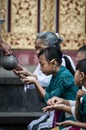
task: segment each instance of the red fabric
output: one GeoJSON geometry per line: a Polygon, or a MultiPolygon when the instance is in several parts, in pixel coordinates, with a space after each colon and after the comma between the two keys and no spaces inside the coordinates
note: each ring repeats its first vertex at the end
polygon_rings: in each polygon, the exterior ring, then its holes
{"type": "MultiPolygon", "coordinates": [[[[54,128],[56,126],[56,122],[59,122],[60,116],[62,111],[58,110],[55,110],[54,115],[53,124],[52,128],[54,128]]],[[[78,127],[73,127],[69,128],[69,130],[80,130],[80,128],[78,127]]]]}
{"type": "Polygon", "coordinates": [[[56,125],[56,122],[59,122],[61,111],[59,110],[55,110],[54,113],[53,125],[53,129],[56,125]]]}
{"type": "Polygon", "coordinates": [[[68,130],[80,130],[80,128],[78,127],[72,127],[68,130]]]}

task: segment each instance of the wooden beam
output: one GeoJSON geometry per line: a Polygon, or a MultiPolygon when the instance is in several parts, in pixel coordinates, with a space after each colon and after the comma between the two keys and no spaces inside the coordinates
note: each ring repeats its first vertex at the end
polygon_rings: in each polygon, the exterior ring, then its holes
{"type": "Polygon", "coordinates": [[[11,32],[11,0],[7,0],[7,32],[11,32]]]}

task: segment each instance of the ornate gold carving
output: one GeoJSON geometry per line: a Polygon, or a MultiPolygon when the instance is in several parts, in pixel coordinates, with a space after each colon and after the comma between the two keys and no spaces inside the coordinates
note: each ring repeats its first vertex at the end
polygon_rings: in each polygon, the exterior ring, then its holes
{"type": "Polygon", "coordinates": [[[2,34],[5,41],[13,47],[11,48],[19,48],[26,49],[30,48],[28,49],[32,48],[30,49],[34,48],[34,44],[33,46],[34,42],[35,36],[37,32],[37,0],[14,0],[16,1],[12,1],[11,10],[11,32],[9,33],[7,33],[5,29],[3,32],[3,34],[2,34]]]}
{"type": "Polygon", "coordinates": [[[59,3],[60,7],[59,20],[59,29],[60,33],[64,38],[64,43],[62,44],[62,48],[65,49],[70,49],[68,50],[74,49],[72,50],[79,48],[81,45],[86,44],[85,26],[85,0],[77,1],[79,0],[68,0],[70,1],[64,0],[60,0],[60,5],[59,3]]]}
{"type": "MultiPolygon", "coordinates": [[[[6,12],[7,12],[6,5],[6,0],[3,0],[3,16],[5,19],[5,21],[3,27],[2,34],[3,38],[12,48],[16,49],[20,48],[21,49],[33,49],[34,47],[34,43],[35,37],[37,33],[37,22],[38,4],[38,0],[12,0],[11,11],[11,32],[9,33],[7,33],[6,28],[6,17],[7,19],[6,12]]],[[[59,0],[59,32],[64,39],[64,41],[62,45],[62,49],[73,50],[78,49],[81,45],[86,44],[85,24],[85,0],[59,0]]],[[[56,7],[56,0],[41,0],[41,8],[40,17],[41,15],[40,24],[40,31],[51,31],[55,32],[55,23],[56,13],[55,15],[56,7]]]]}
{"type": "Polygon", "coordinates": [[[55,12],[56,10],[55,5],[56,7],[55,0],[42,0],[41,3],[41,31],[51,31],[55,32],[55,17],[56,13],[55,12]]]}

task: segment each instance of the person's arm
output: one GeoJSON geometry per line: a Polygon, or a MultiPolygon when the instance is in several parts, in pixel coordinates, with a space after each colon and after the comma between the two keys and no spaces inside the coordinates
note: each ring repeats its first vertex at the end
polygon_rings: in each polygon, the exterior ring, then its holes
{"type": "Polygon", "coordinates": [[[75,109],[75,115],[77,120],[80,121],[81,119],[79,111],[80,99],[82,96],[86,94],[86,92],[81,89],[79,90],[78,90],[76,98],[75,109]]]}
{"type": "Polygon", "coordinates": [[[57,125],[66,127],[71,126],[79,127],[85,129],[86,129],[86,123],[73,121],[72,120],[68,120],[63,122],[57,123],[55,124],[57,125]]]}
{"type": "Polygon", "coordinates": [[[47,101],[47,105],[62,104],[64,104],[70,106],[70,105],[69,101],[62,98],[60,98],[55,96],[53,97],[47,101]]]}
{"type": "Polygon", "coordinates": [[[36,78],[38,77],[33,73],[28,70],[24,67],[19,64],[13,71],[18,77],[21,77],[21,75],[28,76],[32,76],[36,78]]]}
{"type": "Polygon", "coordinates": [[[60,110],[71,114],[71,107],[63,104],[53,104],[55,105],[51,105],[43,108],[43,110],[44,112],[54,110],[60,110]]]}
{"type": "Polygon", "coordinates": [[[3,50],[4,54],[4,55],[8,55],[12,54],[12,51],[10,46],[1,39],[0,42],[0,48],[3,50]]]}
{"type": "Polygon", "coordinates": [[[41,97],[45,97],[44,96],[46,92],[44,88],[43,90],[43,88],[35,77],[31,76],[24,76],[23,78],[23,75],[21,80],[27,84],[35,84],[36,88],[38,92],[41,97]]]}
{"type": "Polygon", "coordinates": [[[80,102],[80,98],[76,98],[75,109],[75,116],[77,120],[80,120],[79,107],[80,102]]]}

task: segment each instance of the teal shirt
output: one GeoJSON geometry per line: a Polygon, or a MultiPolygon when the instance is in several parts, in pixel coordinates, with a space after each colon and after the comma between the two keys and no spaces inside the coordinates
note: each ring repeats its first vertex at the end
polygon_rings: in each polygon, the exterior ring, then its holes
{"type": "Polygon", "coordinates": [[[81,119],[80,117],[81,121],[82,122],[86,122],[86,95],[84,95],[82,101],[82,103],[80,103],[79,108],[80,115],[81,119]]]}
{"type": "Polygon", "coordinates": [[[61,66],[60,70],[58,71],[55,77],[53,75],[52,78],[48,87],[46,87],[46,93],[44,97],[45,102],[47,102],[47,100],[54,96],[60,97],[66,99],[71,100],[75,100],[77,91],[78,89],[78,87],[74,85],[74,79],[73,75],[69,72],[70,71],[65,68],[67,67],[61,66]]]}

